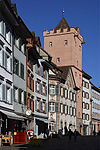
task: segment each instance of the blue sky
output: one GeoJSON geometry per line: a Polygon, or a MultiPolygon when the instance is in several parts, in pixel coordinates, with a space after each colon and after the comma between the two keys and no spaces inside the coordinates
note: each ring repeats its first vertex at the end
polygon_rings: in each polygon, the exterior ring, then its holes
{"type": "Polygon", "coordinates": [[[26,24],[30,31],[34,31],[36,36],[40,36],[42,47],[43,49],[43,30],[47,29],[48,30],[55,28],[57,24],[58,24],[62,17],[62,13],[63,7],[65,12],[64,16],[69,25],[70,26],[79,27],[81,35],[83,36],[83,40],[86,42],[83,46],[83,70],[89,74],[91,77],[92,75],[92,80],[91,80],[95,86],[100,87],[100,4],[99,0],[83,0],[85,1],[79,0],[12,0],[13,3],[16,3],[18,12],[18,14],[23,20],[25,24],[26,24]]]}

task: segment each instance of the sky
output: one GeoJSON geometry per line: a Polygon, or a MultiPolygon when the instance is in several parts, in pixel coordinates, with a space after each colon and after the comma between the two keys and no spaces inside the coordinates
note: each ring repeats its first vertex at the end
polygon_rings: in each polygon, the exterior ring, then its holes
{"type": "Polygon", "coordinates": [[[44,47],[43,42],[44,44],[43,37],[43,32],[45,29],[50,30],[50,29],[54,29],[59,22],[62,18],[62,11],[64,7],[64,16],[69,25],[75,27],[79,27],[80,33],[83,37],[83,42],[84,40],[85,44],[83,44],[82,54],[82,58],[83,70],[92,77],[91,81],[95,86],[100,87],[100,4],[99,0],[49,0],[12,0],[13,3],[16,3],[18,14],[22,19],[30,31],[34,31],[36,36],[39,36],[41,41],[42,47],[43,48],[44,47]]]}

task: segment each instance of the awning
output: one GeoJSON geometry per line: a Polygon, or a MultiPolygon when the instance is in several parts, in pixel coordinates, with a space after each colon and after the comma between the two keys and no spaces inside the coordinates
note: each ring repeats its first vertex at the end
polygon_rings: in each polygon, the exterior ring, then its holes
{"type": "Polygon", "coordinates": [[[13,112],[6,111],[4,110],[0,110],[0,112],[6,115],[7,117],[7,118],[15,120],[19,120],[24,121],[24,119],[28,119],[26,117],[20,116],[16,114],[13,112]]]}
{"type": "Polygon", "coordinates": [[[43,118],[36,118],[36,120],[43,121],[41,122],[48,123],[48,120],[43,118]]]}

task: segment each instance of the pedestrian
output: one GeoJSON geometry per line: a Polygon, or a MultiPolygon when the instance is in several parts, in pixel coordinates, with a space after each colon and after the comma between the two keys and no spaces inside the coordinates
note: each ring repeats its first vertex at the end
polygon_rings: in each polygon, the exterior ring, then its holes
{"type": "Polygon", "coordinates": [[[69,129],[69,134],[68,132],[69,137],[69,141],[71,141],[72,133],[71,129],[69,129]]]}
{"type": "Polygon", "coordinates": [[[47,139],[49,136],[49,129],[47,127],[46,131],[47,139]]]}
{"type": "Polygon", "coordinates": [[[74,140],[76,143],[77,136],[77,132],[75,128],[74,135],[74,140]]]}
{"type": "Polygon", "coordinates": [[[64,128],[65,132],[65,136],[66,136],[68,131],[66,126],[66,124],[64,128]]]}

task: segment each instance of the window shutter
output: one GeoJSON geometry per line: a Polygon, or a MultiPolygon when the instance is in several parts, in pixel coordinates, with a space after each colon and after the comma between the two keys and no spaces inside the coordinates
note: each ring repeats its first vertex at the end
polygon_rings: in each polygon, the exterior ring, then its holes
{"type": "Polygon", "coordinates": [[[41,64],[40,69],[40,76],[44,77],[43,76],[43,66],[41,64]]]}
{"type": "Polygon", "coordinates": [[[59,95],[59,85],[56,85],[56,95],[59,95]]]}
{"type": "Polygon", "coordinates": [[[55,106],[55,111],[58,112],[58,103],[56,101],[55,106]]]}
{"type": "Polygon", "coordinates": [[[46,114],[49,110],[48,109],[48,103],[46,103],[46,114]]]}
{"type": "Polygon", "coordinates": [[[19,89],[18,92],[18,99],[20,105],[21,103],[21,89],[19,89]]]}
{"type": "Polygon", "coordinates": [[[37,92],[37,81],[35,81],[35,92],[37,92]]]}
{"type": "Polygon", "coordinates": [[[60,87],[60,97],[61,95],[61,85],[60,87]]]}
{"type": "Polygon", "coordinates": [[[46,87],[46,97],[47,95],[47,85],[46,87]]]}
{"type": "Polygon", "coordinates": [[[42,83],[40,83],[40,92],[42,96],[43,92],[42,89],[43,91],[42,87],[42,83]]]}
{"type": "Polygon", "coordinates": [[[12,72],[12,58],[10,58],[10,72],[12,72]]]}
{"type": "Polygon", "coordinates": [[[4,68],[4,51],[2,49],[2,65],[4,68]]]}
{"type": "Polygon", "coordinates": [[[42,101],[40,101],[40,111],[42,112],[43,111],[42,106],[42,101]]]}
{"type": "Polygon", "coordinates": [[[60,105],[60,114],[61,112],[61,103],[60,105]]]}
{"type": "Polygon", "coordinates": [[[35,111],[37,111],[37,100],[35,100],[35,111]]]}
{"type": "Polygon", "coordinates": [[[5,68],[7,68],[7,54],[5,54],[5,68]]]}
{"type": "Polygon", "coordinates": [[[13,98],[15,102],[15,88],[13,88],[13,98]]]}
{"type": "Polygon", "coordinates": [[[65,88],[63,88],[63,97],[65,97],[65,88]]]}
{"type": "Polygon", "coordinates": [[[5,100],[6,93],[5,90],[5,86],[6,85],[2,84],[2,98],[4,102],[5,100]]]}
{"type": "Polygon", "coordinates": [[[13,102],[13,89],[11,87],[11,105],[13,102]]]}
{"type": "Polygon", "coordinates": [[[26,91],[24,91],[24,105],[26,105],[27,104],[26,99],[26,91]]]}

